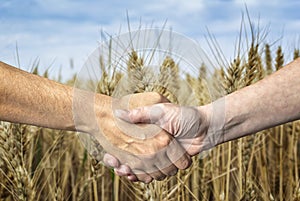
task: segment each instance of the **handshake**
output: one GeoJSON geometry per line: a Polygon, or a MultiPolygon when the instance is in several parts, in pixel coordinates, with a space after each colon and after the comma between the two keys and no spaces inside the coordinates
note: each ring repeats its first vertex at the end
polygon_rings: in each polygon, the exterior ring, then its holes
{"type": "Polygon", "coordinates": [[[63,130],[78,131],[90,134],[99,142],[106,152],[103,158],[103,162],[114,169],[119,176],[127,176],[129,180],[150,183],[153,179],[162,180],[167,176],[175,175],[179,169],[187,169],[191,164],[191,157],[218,144],[216,140],[211,140],[210,134],[211,104],[199,107],[182,107],[171,103],[165,98],[157,93],[152,92],[129,95],[116,99],[108,96],[74,88],[21,70],[0,61],[0,120],[16,123],[21,123],[63,130]]]}
{"type": "Polygon", "coordinates": [[[179,169],[187,169],[191,164],[191,157],[216,145],[209,137],[208,129],[210,116],[208,112],[209,105],[198,107],[186,107],[177,105],[170,103],[165,97],[153,92],[135,94],[126,96],[116,100],[107,96],[104,101],[102,95],[97,101],[97,94],[95,100],[95,105],[103,105],[99,108],[95,107],[96,117],[97,121],[94,127],[89,127],[86,132],[94,136],[102,146],[106,152],[103,159],[104,164],[110,167],[114,168],[115,173],[120,176],[125,176],[132,181],[140,181],[145,183],[149,183],[153,180],[162,180],[168,176],[172,176],[176,174],[179,169]]]}
{"type": "Polygon", "coordinates": [[[128,95],[118,99],[112,97],[75,88],[35,75],[25,72],[0,61],[0,120],[16,123],[21,123],[63,130],[78,131],[90,134],[99,142],[106,152],[102,161],[108,166],[114,168],[116,173],[121,176],[127,176],[129,180],[148,183],[154,180],[163,180],[166,176],[175,175],[179,169],[187,169],[191,164],[191,157],[217,144],[214,140],[210,139],[209,129],[211,115],[209,113],[210,105],[198,107],[182,107],[170,103],[165,97],[153,92],[128,95]]]}
{"type": "Polygon", "coordinates": [[[222,143],[255,133],[264,129],[300,119],[300,96],[294,91],[299,91],[300,58],[275,73],[251,86],[245,87],[204,106],[192,107],[179,106],[171,103],[165,98],[154,92],[129,95],[116,99],[100,94],[96,94],[78,89],[78,93],[74,93],[77,89],[22,71],[0,61],[0,120],[17,123],[21,123],[56,129],[75,131],[80,131],[91,134],[99,142],[106,152],[103,160],[105,164],[113,168],[118,175],[127,176],[129,180],[150,183],[153,179],[162,180],[167,176],[175,175],[178,169],[187,169],[191,164],[191,157],[203,151],[222,143]]]}

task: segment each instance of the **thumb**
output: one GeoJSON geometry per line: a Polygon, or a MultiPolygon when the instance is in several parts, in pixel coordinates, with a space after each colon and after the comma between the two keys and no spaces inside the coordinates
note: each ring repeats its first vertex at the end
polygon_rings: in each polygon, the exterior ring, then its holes
{"type": "Polygon", "coordinates": [[[148,123],[157,124],[160,119],[163,118],[164,113],[163,112],[161,108],[157,106],[144,106],[146,107],[141,107],[136,109],[130,110],[123,110],[119,109],[115,111],[115,115],[119,118],[130,123],[148,123]]]}

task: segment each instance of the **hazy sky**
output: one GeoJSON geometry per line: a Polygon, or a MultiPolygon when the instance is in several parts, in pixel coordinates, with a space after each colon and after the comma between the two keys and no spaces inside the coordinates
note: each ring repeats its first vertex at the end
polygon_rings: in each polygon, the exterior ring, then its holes
{"type": "Polygon", "coordinates": [[[121,26],[121,32],[128,32],[126,12],[128,12],[130,22],[132,29],[136,29],[141,21],[143,26],[152,24],[160,28],[167,19],[167,27],[175,31],[186,35],[203,43],[203,47],[206,51],[207,46],[204,37],[207,33],[207,29],[215,36],[228,60],[233,57],[235,41],[238,35],[243,11],[245,14],[245,5],[246,3],[252,20],[256,25],[259,21],[261,29],[269,26],[269,34],[266,41],[272,43],[280,39],[273,47],[275,48],[279,45],[283,45],[285,52],[291,52],[295,47],[299,47],[300,15],[299,9],[300,1],[294,0],[216,0],[153,0],[149,1],[137,0],[53,0],[0,0],[0,60],[17,66],[16,53],[16,45],[18,46],[20,62],[23,69],[30,69],[35,59],[39,58],[42,69],[51,66],[51,74],[57,74],[59,68],[63,65],[63,73],[68,76],[73,73],[68,66],[71,57],[76,67],[80,67],[88,56],[97,46],[100,40],[101,30],[113,35],[119,32],[121,26]]]}

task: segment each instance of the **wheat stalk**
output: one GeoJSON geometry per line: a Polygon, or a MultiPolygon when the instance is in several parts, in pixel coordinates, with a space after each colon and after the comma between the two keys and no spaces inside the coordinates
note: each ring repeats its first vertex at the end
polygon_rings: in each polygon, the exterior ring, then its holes
{"type": "Polygon", "coordinates": [[[278,48],[276,52],[275,65],[276,70],[279,70],[281,67],[282,69],[282,67],[284,63],[284,57],[281,46],[278,46],[278,48]]]}
{"type": "Polygon", "coordinates": [[[2,186],[6,186],[7,190],[10,192],[13,199],[22,200],[33,200],[35,195],[35,191],[30,175],[25,167],[24,160],[24,148],[23,140],[29,141],[25,139],[23,131],[25,130],[23,126],[16,125],[2,122],[1,125],[2,129],[0,136],[0,145],[2,166],[1,170],[1,174],[3,174],[4,181],[1,181],[2,186]]]}

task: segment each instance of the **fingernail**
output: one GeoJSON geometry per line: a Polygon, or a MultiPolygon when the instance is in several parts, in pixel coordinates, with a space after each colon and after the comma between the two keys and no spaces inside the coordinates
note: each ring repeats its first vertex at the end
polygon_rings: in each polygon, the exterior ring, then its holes
{"type": "Polygon", "coordinates": [[[127,179],[133,182],[137,182],[138,180],[134,175],[130,175],[126,177],[128,178],[127,179]]]}
{"type": "Polygon", "coordinates": [[[131,173],[128,167],[127,167],[123,165],[120,166],[120,167],[116,169],[115,167],[115,172],[120,176],[130,176],[131,174],[131,173]]]}
{"type": "Polygon", "coordinates": [[[107,161],[107,165],[111,166],[109,167],[117,168],[117,165],[115,160],[114,159],[110,159],[107,161]]]}
{"type": "Polygon", "coordinates": [[[119,170],[121,172],[128,175],[130,174],[129,168],[128,168],[125,166],[123,164],[119,170]]]}
{"type": "Polygon", "coordinates": [[[115,116],[119,118],[123,118],[127,116],[129,112],[126,110],[120,109],[116,109],[115,112],[115,116]]]}

